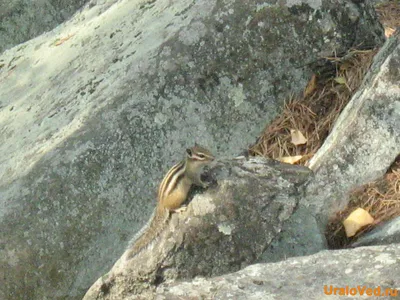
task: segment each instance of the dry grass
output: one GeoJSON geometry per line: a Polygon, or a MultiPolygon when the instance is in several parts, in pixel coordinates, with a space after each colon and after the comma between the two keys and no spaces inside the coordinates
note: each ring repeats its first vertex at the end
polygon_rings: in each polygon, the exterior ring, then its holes
{"type": "Polygon", "coordinates": [[[372,183],[368,184],[353,192],[348,207],[344,210],[339,212],[331,219],[327,229],[326,235],[329,247],[333,249],[345,248],[359,237],[381,223],[400,215],[400,155],[383,178],[372,183]],[[348,217],[350,213],[359,207],[361,207],[369,212],[375,220],[373,224],[366,226],[359,231],[354,237],[350,238],[346,237],[342,221],[348,217]]]}
{"type": "MultiPolygon", "coordinates": [[[[334,123],[341,112],[361,83],[371,64],[373,57],[378,50],[369,50],[365,51],[353,50],[342,58],[332,57],[327,59],[336,66],[336,74],[326,79],[319,78],[315,75],[311,78],[302,98],[292,98],[288,100],[284,107],[282,114],[275,119],[264,131],[262,135],[255,144],[249,150],[250,154],[279,159],[285,156],[303,156],[298,164],[306,164],[321,146],[325,139],[331,131],[334,123]],[[308,141],[305,145],[296,146],[291,143],[290,129],[296,129],[302,132],[308,141]]],[[[327,228],[326,236],[330,247],[335,249],[345,247],[378,224],[389,220],[400,215],[400,155],[385,176],[381,179],[360,188],[352,194],[347,208],[333,216],[327,228]],[[346,237],[342,221],[354,210],[359,207],[365,209],[375,218],[374,223],[365,227],[350,239],[346,237]]],[[[400,25],[400,0],[388,2],[380,5],[376,9],[381,21],[385,28],[385,33],[388,38],[400,25]]]]}
{"type": "Polygon", "coordinates": [[[250,154],[270,157],[274,159],[279,159],[285,156],[291,156],[302,155],[303,157],[298,163],[305,164],[315,153],[320,147],[332,128],[334,123],[342,110],[349,101],[352,95],[360,85],[365,74],[370,66],[373,57],[376,53],[375,49],[363,51],[354,50],[349,52],[346,56],[341,58],[334,57],[326,58],[336,66],[336,76],[322,80],[318,80],[317,76],[313,75],[304,93],[303,97],[290,99],[285,105],[283,111],[265,130],[255,145],[250,148],[250,154]],[[305,145],[296,146],[291,143],[290,129],[296,129],[302,132],[308,141],[305,145]]]}

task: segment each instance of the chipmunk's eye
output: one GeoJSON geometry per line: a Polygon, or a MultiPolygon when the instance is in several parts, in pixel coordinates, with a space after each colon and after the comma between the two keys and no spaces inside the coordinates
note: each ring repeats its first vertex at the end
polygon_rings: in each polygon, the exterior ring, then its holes
{"type": "Polygon", "coordinates": [[[205,158],[205,155],[200,153],[199,155],[198,153],[198,157],[201,158],[205,158]]]}
{"type": "Polygon", "coordinates": [[[189,157],[193,156],[192,155],[192,153],[191,149],[186,149],[186,151],[189,157]]]}

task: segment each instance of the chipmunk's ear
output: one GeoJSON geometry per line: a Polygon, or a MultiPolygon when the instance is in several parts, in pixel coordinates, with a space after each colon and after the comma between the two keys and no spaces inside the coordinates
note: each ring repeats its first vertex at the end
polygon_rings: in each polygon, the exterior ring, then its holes
{"type": "Polygon", "coordinates": [[[186,149],[186,150],[188,157],[192,157],[193,154],[191,149],[189,148],[186,149]]]}

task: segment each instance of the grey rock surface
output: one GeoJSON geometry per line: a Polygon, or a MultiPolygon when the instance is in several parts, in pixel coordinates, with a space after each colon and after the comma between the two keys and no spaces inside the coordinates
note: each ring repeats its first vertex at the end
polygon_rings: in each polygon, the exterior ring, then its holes
{"type": "MultiPolygon", "coordinates": [[[[359,90],[353,97],[338,119],[330,135],[308,165],[316,174],[308,183],[306,195],[301,201],[298,210],[301,214],[297,213],[289,220],[284,229],[264,255],[262,261],[277,261],[291,256],[308,255],[326,248],[324,234],[328,218],[346,206],[349,200],[349,194],[356,188],[379,178],[385,173],[400,152],[400,75],[398,71],[400,67],[400,39],[398,34],[387,41],[376,56],[372,66],[359,90]]],[[[390,240],[394,237],[388,236],[386,240],[390,240]]]]}
{"type": "Polygon", "coordinates": [[[290,257],[310,255],[329,248],[325,237],[325,230],[320,225],[313,214],[308,208],[299,205],[295,212],[284,224],[280,234],[279,233],[260,258],[258,262],[275,262],[283,260],[290,257]]]}
{"type": "Polygon", "coordinates": [[[0,299],[79,299],[96,278],[107,271],[124,250],[128,241],[147,220],[154,205],[156,186],[168,168],[182,156],[183,149],[196,141],[208,147],[218,155],[230,156],[247,147],[268,121],[272,119],[288,95],[301,92],[308,81],[314,64],[322,57],[345,51],[353,46],[379,45],[383,39],[383,32],[369,3],[342,2],[339,7],[335,1],[291,1],[286,5],[257,1],[250,3],[237,0],[222,1],[144,1],[92,2],[67,22],[36,38],[4,52],[0,57],[0,284],[0,299]]]}
{"type": "Polygon", "coordinates": [[[240,300],[277,299],[341,299],[349,297],[353,299],[397,299],[400,295],[400,248],[399,243],[387,246],[366,247],[349,250],[323,251],[310,256],[291,258],[282,262],[252,265],[234,273],[212,278],[197,278],[190,282],[181,282],[161,285],[157,290],[155,299],[165,300],[180,299],[236,299],[240,300]],[[346,295],[346,287],[350,293],[346,295]],[[385,294],[389,288],[387,296],[385,294]]]}
{"type": "Polygon", "coordinates": [[[129,248],[107,275],[101,277],[90,289],[84,298],[85,300],[104,299],[128,299],[135,296],[150,300],[157,285],[164,282],[199,276],[214,276],[236,271],[254,262],[263,252],[282,228],[283,223],[291,216],[303,194],[303,184],[312,173],[308,168],[279,163],[275,161],[258,158],[246,159],[244,158],[220,163],[212,169],[209,176],[214,183],[203,193],[194,197],[186,212],[173,215],[164,232],[145,249],[131,259],[128,258],[129,248]]]}
{"type": "Polygon", "coordinates": [[[366,234],[361,236],[356,242],[351,245],[354,247],[366,246],[373,245],[383,245],[395,243],[400,243],[400,216],[394,219],[379,226],[375,228],[370,232],[366,234]]]}
{"type": "MultiPolygon", "coordinates": [[[[67,1],[51,0],[32,1],[26,0],[11,0],[9,1],[0,1],[0,53],[7,49],[11,48],[16,45],[24,42],[39,35],[44,32],[52,29],[69,18],[89,0],[71,0],[67,1]]],[[[91,2],[96,4],[96,1],[91,2]]]]}

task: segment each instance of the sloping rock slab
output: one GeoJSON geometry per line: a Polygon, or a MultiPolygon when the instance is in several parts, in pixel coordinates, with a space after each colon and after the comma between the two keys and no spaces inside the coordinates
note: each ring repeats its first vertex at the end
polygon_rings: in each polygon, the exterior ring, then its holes
{"type": "Polygon", "coordinates": [[[388,246],[380,246],[359,248],[350,250],[325,251],[309,256],[293,258],[277,263],[251,265],[238,272],[208,279],[202,278],[197,278],[192,281],[161,285],[153,297],[160,300],[191,299],[235,299],[239,300],[274,299],[342,299],[347,295],[353,299],[370,298],[366,296],[381,296],[375,299],[398,299],[392,296],[400,297],[400,245],[395,244],[388,246]],[[364,298],[360,296],[364,290],[364,298]],[[388,288],[388,296],[382,296],[386,294],[388,288]]]}
{"type": "MultiPolygon", "coordinates": [[[[324,235],[328,218],[346,206],[349,200],[349,195],[353,189],[379,178],[385,173],[400,152],[400,39],[398,34],[387,41],[374,58],[374,62],[361,87],[341,114],[328,138],[310,162],[309,167],[315,172],[315,176],[310,181],[307,187],[306,195],[301,201],[298,210],[285,225],[285,229],[263,256],[263,262],[276,261],[287,257],[312,254],[326,247],[324,235]]],[[[369,245],[368,238],[356,245],[369,245]]],[[[395,235],[387,239],[397,241],[395,235]]]]}
{"type": "Polygon", "coordinates": [[[354,189],[369,182],[381,177],[391,165],[400,152],[400,37],[400,31],[390,38],[375,57],[374,62],[362,85],[341,114],[327,139],[308,165],[315,173],[314,179],[307,188],[307,196],[301,203],[307,206],[311,206],[314,213],[325,220],[334,213],[344,208],[349,200],[349,193],[354,189]]]}
{"type": "Polygon", "coordinates": [[[375,228],[370,232],[366,234],[361,236],[356,242],[351,245],[354,247],[373,245],[384,245],[394,243],[400,243],[400,216],[394,219],[379,226],[375,228]]]}

